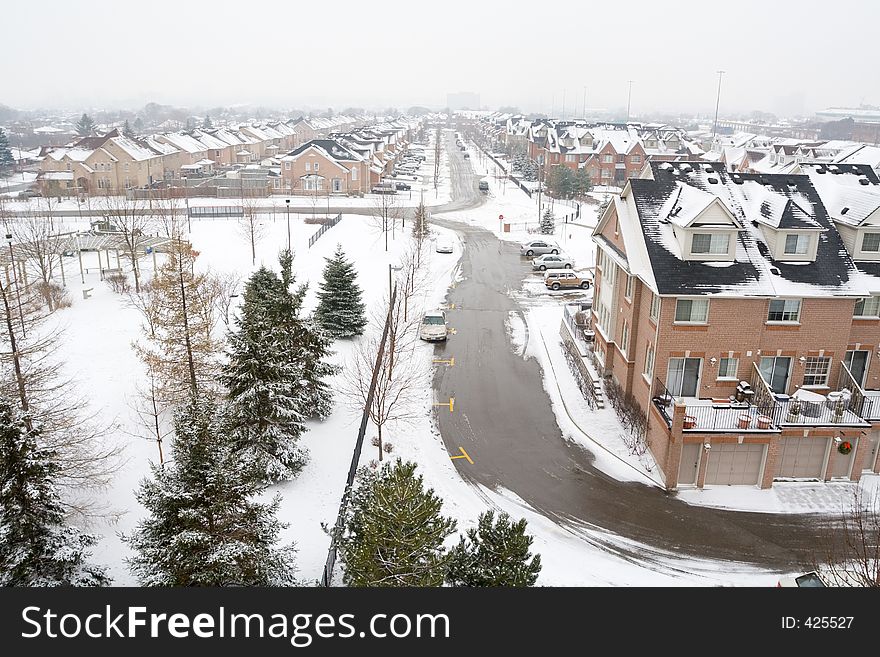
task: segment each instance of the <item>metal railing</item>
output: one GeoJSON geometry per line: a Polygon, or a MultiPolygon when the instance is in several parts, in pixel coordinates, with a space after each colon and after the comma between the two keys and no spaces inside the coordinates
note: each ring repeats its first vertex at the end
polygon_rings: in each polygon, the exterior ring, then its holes
{"type": "Polygon", "coordinates": [[[846,364],[842,362],[838,383],[838,390],[848,390],[850,393],[849,408],[860,415],[860,417],[867,419],[880,419],[880,391],[876,391],[873,395],[868,391],[864,390],[854,377],[846,364]]]}
{"type": "Polygon", "coordinates": [[[709,400],[704,404],[686,405],[683,427],[684,431],[744,431],[765,430],[778,431],[778,425],[774,420],[773,411],[767,408],[762,408],[751,403],[713,403],[709,400]]]}
{"type": "Polygon", "coordinates": [[[326,220],[318,231],[315,232],[309,239],[308,248],[311,248],[316,241],[326,232],[341,221],[342,215],[340,213],[326,220]]]}
{"type": "Polygon", "coordinates": [[[652,401],[660,413],[664,417],[669,429],[672,425],[672,414],[671,407],[675,398],[665,385],[659,378],[655,378],[652,393],[652,401]]]}
{"type": "Polygon", "coordinates": [[[395,306],[397,289],[395,284],[390,298],[389,309],[382,335],[379,345],[370,383],[351,461],[336,521],[331,534],[331,542],[320,582],[321,586],[328,587],[332,585],[332,579],[337,557],[338,541],[344,529],[345,516],[350,498],[353,484],[360,462],[363,443],[369,420],[370,412],[373,402],[379,369],[382,361],[392,319],[392,310],[395,306]]]}

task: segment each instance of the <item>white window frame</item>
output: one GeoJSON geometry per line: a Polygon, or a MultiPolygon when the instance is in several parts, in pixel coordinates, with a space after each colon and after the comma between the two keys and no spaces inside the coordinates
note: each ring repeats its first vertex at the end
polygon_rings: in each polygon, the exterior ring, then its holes
{"type": "Polygon", "coordinates": [[[809,254],[811,242],[811,236],[803,233],[787,233],[785,236],[785,241],[783,251],[784,255],[804,255],[809,254]],[[796,239],[794,250],[789,250],[789,240],[796,239]]]}
{"type": "Polygon", "coordinates": [[[862,236],[860,250],[864,253],[880,253],[880,232],[865,232],[862,236]],[[869,249],[865,247],[865,242],[868,237],[877,238],[877,247],[875,248],[869,249]]]}
{"type": "Polygon", "coordinates": [[[804,366],[804,373],[803,388],[827,388],[831,370],[831,357],[815,356],[813,357],[807,357],[804,366]],[[808,376],[811,380],[808,384],[808,376]]]}
{"type": "Polygon", "coordinates": [[[719,364],[717,380],[738,380],[738,364],[739,358],[735,357],[723,357],[719,359],[719,364]],[[733,366],[733,370],[731,374],[730,370],[731,362],[733,366]],[[724,369],[726,362],[727,367],[724,369]]]}
{"type": "Polygon", "coordinates": [[[856,302],[853,315],[854,318],[866,318],[875,319],[880,318],[880,296],[874,294],[873,296],[861,299],[856,302]],[[861,312],[859,308],[860,303],[861,304],[861,312]]]}
{"type": "Polygon", "coordinates": [[[641,155],[631,155],[630,158],[630,162],[633,164],[640,164],[642,160],[641,155]]]}
{"type": "Polygon", "coordinates": [[[629,325],[628,320],[624,318],[622,326],[621,337],[621,341],[620,348],[622,352],[626,355],[628,351],[629,341],[629,325]]]}
{"type": "Polygon", "coordinates": [[[305,164],[305,171],[307,172],[311,172],[311,164],[308,160],[305,164]]]}
{"type": "Polygon", "coordinates": [[[602,162],[607,164],[612,163],[614,163],[614,155],[612,154],[603,154],[602,158],[602,162]]]}
{"type": "Polygon", "coordinates": [[[654,349],[652,343],[648,342],[647,346],[645,359],[644,374],[649,380],[653,377],[654,364],[655,358],[655,354],[654,349]]]}
{"type": "Polygon", "coordinates": [[[721,233],[701,232],[699,233],[694,233],[691,238],[691,255],[725,255],[729,253],[730,243],[730,233],[721,233]],[[707,250],[703,250],[697,251],[695,247],[695,243],[698,237],[708,237],[709,241],[707,246],[707,250]],[[719,244],[723,244],[723,248],[719,248],[719,244]]]}
{"type": "Polygon", "coordinates": [[[685,325],[704,325],[708,324],[709,310],[710,303],[709,299],[701,298],[680,297],[676,299],[676,305],[674,317],[674,324],[685,325]],[[692,319],[678,319],[679,314],[678,310],[679,306],[683,302],[691,302],[691,311],[689,315],[692,319]],[[705,304],[705,312],[703,313],[703,319],[693,319],[694,314],[693,310],[695,304],[705,304]]]}
{"type": "Polygon", "coordinates": [[[652,291],[652,295],[649,313],[649,318],[656,323],[658,321],[660,312],[660,296],[652,291]]]}
{"type": "Polygon", "coordinates": [[[802,299],[794,299],[786,298],[784,299],[771,299],[768,306],[767,319],[767,324],[799,324],[802,311],[802,299]],[[773,305],[781,302],[783,305],[782,310],[776,312],[781,312],[782,319],[771,319],[771,313],[773,313],[773,305]],[[790,310],[790,304],[797,303],[796,315],[792,319],[791,314],[796,311],[790,310]]]}
{"type": "Polygon", "coordinates": [[[632,301],[635,285],[635,276],[630,274],[626,274],[627,278],[625,284],[625,298],[630,301],[632,301]]]}

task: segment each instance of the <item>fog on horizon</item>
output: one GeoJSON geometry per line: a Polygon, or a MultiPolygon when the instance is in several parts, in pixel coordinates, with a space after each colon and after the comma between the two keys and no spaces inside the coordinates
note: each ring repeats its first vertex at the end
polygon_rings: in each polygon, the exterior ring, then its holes
{"type": "Polygon", "coordinates": [[[632,80],[632,112],[714,112],[718,70],[724,70],[721,114],[760,110],[785,115],[809,114],[825,107],[880,103],[880,88],[875,49],[880,2],[750,1],[731,3],[633,1],[605,9],[567,0],[549,5],[449,0],[441,6],[399,1],[253,5],[229,0],[137,3],[104,0],[76,3],[53,0],[37,3],[15,0],[4,7],[6,55],[0,64],[0,103],[19,108],[137,108],[150,101],[189,106],[256,104],[287,108],[444,106],[448,92],[472,91],[480,95],[481,107],[517,106],[525,111],[551,113],[573,115],[582,111],[585,91],[587,107],[613,110],[627,105],[628,80],[632,80]]]}

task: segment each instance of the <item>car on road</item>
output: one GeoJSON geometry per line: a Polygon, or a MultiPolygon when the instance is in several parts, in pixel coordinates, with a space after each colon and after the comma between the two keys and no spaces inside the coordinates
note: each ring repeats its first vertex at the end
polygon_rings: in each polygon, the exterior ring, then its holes
{"type": "Polygon", "coordinates": [[[396,182],[394,183],[396,190],[401,191],[407,191],[411,190],[411,185],[407,183],[401,182],[396,182]]]}
{"type": "Polygon", "coordinates": [[[552,253],[536,257],[532,261],[533,270],[544,271],[548,269],[570,269],[574,267],[574,260],[570,257],[564,254],[552,254],[552,253]]]}
{"type": "Polygon", "coordinates": [[[465,152],[463,156],[464,159],[470,159],[470,158],[469,154],[465,152]]]}
{"type": "Polygon", "coordinates": [[[489,185],[488,181],[480,181],[479,184],[479,190],[482,192],[488,192],[489,190],[489,185]]]}
{"type": "Polygon", "coordinates": [[[418,180],[418,176],[407,172],[395,171],[389,177],[393,179],[401,179],[414,180],[418,180]]]}
{"type": "Polygon", "coordinates": [[[434,310],[426,313],[423,317],[419,330],[419,335],[420,339],[431,342],[443,341],[447,340],[448,334],[445,312],[441,310],[434,310]]]}
{"type": "Polygon", "coordinates": [[[453,244],[452,240],[448,238],[441,237],[436,240],[435,247],[435,251],[438,253],[453,253],[453,244]]]}
{"type": "Polygon", "coordinates": [[[528,257],[547,254],[557,254],[560,252],[560,248],[554,243],[548,240],[540,239],[536,239],[522,244],[520,250],[520,255],[530,256],[528,257]]]}
{"type": "Polygon", "coordinates": [[[371,192],[375,194],[396,194],[396,190],[392,184],[383,182],[377,184],[372,187],[371,192]]]}
{"type": "Polygon", "coordinates": [[[552,290],[567,289],[589,289],[592,283],[589,273],[575,272],[569,269],[548,269],[544,275],[544,283],[546,287],[552,290]]]}

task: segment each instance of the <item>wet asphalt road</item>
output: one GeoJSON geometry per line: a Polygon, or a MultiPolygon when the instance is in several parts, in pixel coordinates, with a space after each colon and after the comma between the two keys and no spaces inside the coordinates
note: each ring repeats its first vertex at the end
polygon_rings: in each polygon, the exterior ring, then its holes
{"type": "Polygon", "coordinates": [[[652,548],[693,556],[737,561],[783,570],[797,569],[810,562],[822,527],[815,516],[730,512],[685,504],[664,491],[638,483],[616,481],[593,466],[590,452],[563,439],[541,380],[540,367],[534,359],[524,360],[512,351],[504,322],[510,312],[523,313],[511,292],[519,290],[529,269],[513,243],[502,242],[486,230],[440,218],[443,210],[465,210],[483,202],[473,170],[455,146],[451,131],[447,145],[453,184],[453,203],[434,209],[434,222],[461,232],[465,246],[461,264],[464,279],[449,291],[448,302],[456,305],[448,312],[449,322],[458,332],[444,345],[436,346],[436,357],[455,357],[455,367],[437,367],[433,384],[439,402],[455,397],[454,412],[438,406],[438,424],[449,453],[458,453],[461,445],[473,457],[474,465],[461,458],[454,461],[463,477],[491,488],[502,487],[511,490],[541,512],[564,525],[572,520],[643,543],[644,549],[621,548],[619,540],[602,545],[626,557],[651,562],[652,548]]]}

